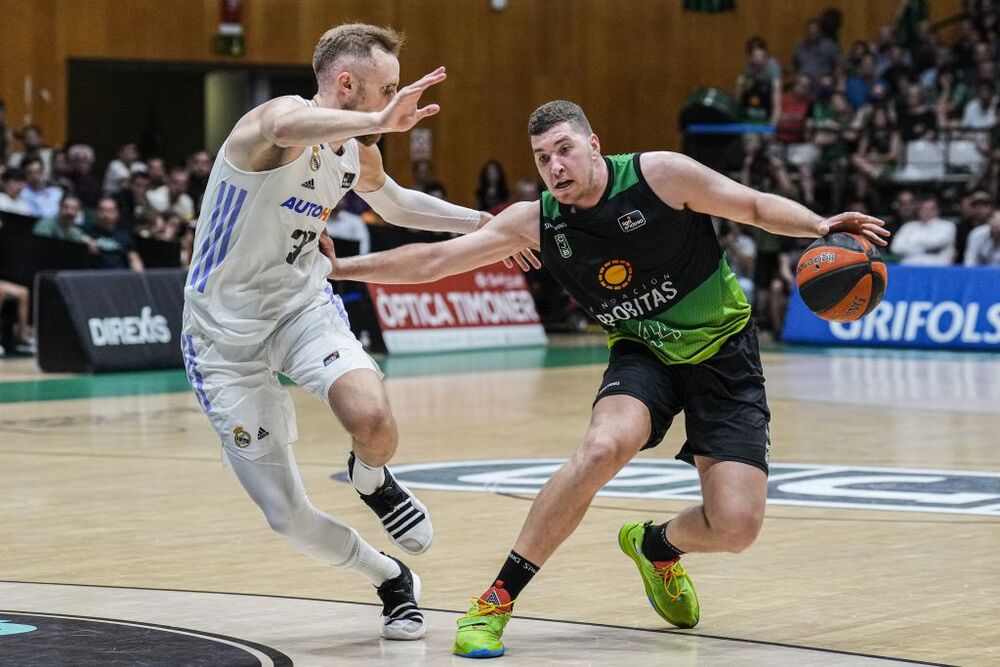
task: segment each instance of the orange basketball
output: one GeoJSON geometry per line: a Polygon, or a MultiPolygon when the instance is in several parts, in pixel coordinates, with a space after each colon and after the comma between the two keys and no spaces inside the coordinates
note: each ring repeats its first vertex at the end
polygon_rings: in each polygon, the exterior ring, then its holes
{"type": "Polygon", "coordinates": [[[886,267],[876,247],[862,235],[836,232],[814,241],[801,256],[796,269],[797,284],[803,301],[812,312],[823,319],[840,322],[854,321],[869,313],[881,302],[887,282],[886,267]]]}

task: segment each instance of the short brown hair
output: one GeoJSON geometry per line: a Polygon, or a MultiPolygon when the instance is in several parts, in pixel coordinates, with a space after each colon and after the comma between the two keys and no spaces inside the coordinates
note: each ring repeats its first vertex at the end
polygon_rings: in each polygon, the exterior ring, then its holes
{"type": "Polygon", "coordinates": [[[559,123],[567,122],[588,135],[592,134],[591,126],[581,107],[575,103],[563,100],[555,100],[542,105],[531,114],[528,124],[529,135],[534,136],[541,135],[559,123]]]}
{"type": "Polygon", "coordinates": [[[403,42],[403,35],[388,27],[382,27],[359,23],[341,25],[326,31],[319,40],[314,51],[313,68],[318,79],[326,69],[343,56],[351,57],[364,61],[370,59],[372,48],[379,48],[397,57],[403,42]]]}

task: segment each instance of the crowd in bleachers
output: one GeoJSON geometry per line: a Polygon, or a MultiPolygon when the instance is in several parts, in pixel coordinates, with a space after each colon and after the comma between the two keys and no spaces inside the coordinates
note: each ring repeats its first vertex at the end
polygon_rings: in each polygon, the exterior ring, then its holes
{"type": "MultiPolygon", "coordinates": [[[[872,40],[841,44],[839,10],[829,9],[808,23],[789,63],[778,62],[763,37],[746,41],[746,62],[733,91],[742,121],[760,129],[743,135],[741,158],[730,174],[751,187],[789,197],[822,214],[856,209],[883,217],[894,235],[886,257],[891,261],[928,265],[1000,265],[1000,133],[996,76],[1000,61],[1000,0],[967,0],[967,13],[938,25],[929,23],[927,0],[898,0],[894,24],[877,29],[872,40]]],[[[97,156],[88,144],[48,147],[38,126],[10,127],[0,101],[0,212],[32,218],[34,235],[84,245],[94,268],[124,268],[141,271],[150,266],[186,266],[214,155],[204,149],[189,156],[184,165],[169,165],[158,155],[141,155],[135,143],[123,143],[102,174],[96,173],[97,156]]],[[[718,235],[763,327],[779,332],[803,241],[779,238],[720,219],[718,235]]],[[[358,197],[347,197],[327,222],[332,236],[358,243],[357,253],[383,248],[419,238],[406,230],[378,229],[379,220],[358,197]]],[[[493,159],[483,165],[475,195],[478,208],[496,213],[514,201],[537,199],[540,185],[526,179],[509,188],[502,165],[493,159]]],[[[30,286],[0,279],[0,300],[16,304],[0,312],[14,315],[8,347],[31,352],[30,286]]],[[[580,323],[572,303],[542,270],[530,276],[544,321],[580,323]]],[[[435,179],[431,162],[418,160],[411,165],[414,186],[444,199],[447,188],[435,179]]]]}
{"type": "MultiPolygon", "coordinates": [[[[832,7],[808,22],[788,64],[773,58],[763,37],[754,37],[746,42],[746,63],[735,84],[735,99],[741,121],[760,128],[743,135],[742,164],[732,175],[751,187],[788,196],[822,215],[853,209],[882,217],[894,235],[885,256],[889,261],[925,265],[1000,266],[1000,214],[995,207],[1000,189],[1000,127],[998,121],[997,74],[1000,58],[1000,1],[968,0],[965,14],[932,26],[926,0],[897,0],[894,23],[877,29],[872,40],[859,40],[848,46],[839,40],[841,13],[832,7]]],[[[723,221],[720,236],[764,326],[779,333],[796,263],[805,243],[747,231],[723,221]]]]}

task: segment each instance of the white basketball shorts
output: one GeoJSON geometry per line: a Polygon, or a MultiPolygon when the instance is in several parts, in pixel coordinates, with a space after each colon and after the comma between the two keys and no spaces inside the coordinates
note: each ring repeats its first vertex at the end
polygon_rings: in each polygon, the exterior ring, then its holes
{"type": "Polygon", "coordinates": [[[338,378],[351,370],[368,369],[383,377],[378,365],[364,350],[350,329],[339,297],[333,297],[330,302],[314,305],[280,322],[268,338],[255,345],[227,346],[224,336],[197,330],[190,318],[185,318],[181,340],[182,352],[188,379],[201,406],[219,437],[227,455],[254,461],[274,448],[294,442],[298,437],[292,398],[276,377],[279,371],[327,404],[329,389],[338,378]]]}

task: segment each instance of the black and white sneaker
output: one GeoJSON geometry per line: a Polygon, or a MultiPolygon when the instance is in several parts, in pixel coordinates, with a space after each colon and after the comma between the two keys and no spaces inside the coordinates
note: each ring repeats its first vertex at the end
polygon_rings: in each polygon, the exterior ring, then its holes
{"type": "Polygon", "coordinates": [[[380,634],[383,638],[393,640],[413,640],[422,638],[425,632],[424,617],[418,606],[421,590],[421,582],[418,576],[398,559],[388,556],[399,565],[401,572],[398,576],[382,583],[377,589],[377,593],[383,604],[380,620],[380,634]]]}
{"type": "MultiPolygon", "coordinates": [[[[364,503],[370,507],[378,517],[391,542],[411,554],[421,554],[430,547],[433,539],[433,527],[426,507],[413,495],[411,491],[397,481],[386,466],[384,470],[385,478],[383,485],[370,495],[359,494],[364,503]]],[[[351,453],[348,463],[348,473],[352,480],[356,457],[351,453]]]]}

